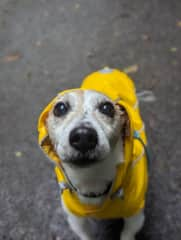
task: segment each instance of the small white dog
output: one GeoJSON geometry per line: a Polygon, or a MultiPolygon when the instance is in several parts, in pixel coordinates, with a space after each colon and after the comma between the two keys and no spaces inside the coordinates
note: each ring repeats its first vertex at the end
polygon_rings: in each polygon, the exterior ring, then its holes
{"type": "Polygon", "coordinates": [[[58,95],[46,108],[40,116],[39,125],[39,143],[49,158],[55,162],[58,181],[60,185],[62,198],[62,205],[68,217],[68,222],[75,233],[79,236],[81,240],[89,240],[93,239],[88,220],[90,218],[96,219],[124,218],[124,228],[121,234],[120,240],[134,240],[137,232],[142,228],[144,221],[144,205],[147,186],[147,166],[145,153],[146,145],[146,138],[144,130],[144,125],[139,114],[137,100],[134,87],[132,81],[123,73],[116,70],[108,69],[104,69],[89,76],[84,82],[81,88],[66,91],[58,95]],[[105,86],[105,82],[109,82],[110,87],[105,86]]]}

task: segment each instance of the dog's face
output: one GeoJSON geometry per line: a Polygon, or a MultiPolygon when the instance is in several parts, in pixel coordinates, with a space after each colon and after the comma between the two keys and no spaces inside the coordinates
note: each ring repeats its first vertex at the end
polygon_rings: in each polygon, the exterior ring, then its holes
{"type": "Polygon", "coordinates": [[[95,195],[99,196],[109,188],[107,187],[113,180],[116,170],[117,160],[122,161],[120,151],[122,152],[122,130],[125,123],[125,111],[117,104],[104,95],[95,91],[87,90],[74,90],[58,97],[56,102],[49,113],[47,120],[47,127],[49,136],[56,152],[60,158],[65,169],[69,177],[75,186],[80,189],[82,193],[88,197],[93,191],[95,195]]]}
{"type": "Polygon", "coordinates": [[[112,150],[121,135],[121,129],[125,120],[124,113],[120,108],[120,107],[113,102],[107,97],[100,93],[89,90],[75,90],[59,97],[50,112],[47,121],[47,126],[50,138],[53,143],[55,150],[62,161],[79,167],[86,167],[88,166],[104,160],[112,150]]]}

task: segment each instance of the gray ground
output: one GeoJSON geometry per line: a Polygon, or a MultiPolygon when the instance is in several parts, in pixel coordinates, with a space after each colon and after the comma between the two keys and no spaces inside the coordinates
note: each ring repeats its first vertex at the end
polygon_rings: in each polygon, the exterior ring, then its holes
{"type": "MultiPolygon", "coordinates": [[[[60,205],[58,188],[53,171],[53,167],[44,156],[37,145],[36,125],[40,111],[58,91],[78,86],[85,75],[106,65],[123,69],[128,66],[138,64],[138,70],[131,74],[137,85],[138,90],[152,90],[157,98],[156,102],[148,104],[142,103],[141,105],[154,155],[150,177],[150,188],[146,210],[147,220],[145,226],[137,239],[160,240],[181,240],[181,148],[180,144],[181,138],[181,93],[181,22],[181,0],[134,0],[79,0],[75,1],[71,0],[0,0],[0,127],[0,240],[55,240],[76,239],[69,229],[64,219],[60,205]]],[[[116,240],[116,230],[111,238],[116,240]]],[[[95,239],[107,239],[103,236],[95,239]]],[[[113,229],[110,225],[107,229],[113,229]]],[[[111,236],[106,237],[110,240],[111,236]]]]}

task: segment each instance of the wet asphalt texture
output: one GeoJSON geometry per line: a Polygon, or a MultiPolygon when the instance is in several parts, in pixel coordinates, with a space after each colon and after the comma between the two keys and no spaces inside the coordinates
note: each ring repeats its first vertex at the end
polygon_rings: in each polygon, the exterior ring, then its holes
{"type": "MultiPolygon", "coordinates": [[[[123,69],[129,66],[136,65],[137,69],[129,74],[135,81],[138,91],[145,90],[151,90],[156,97],[156,101],[152,103],[141,103],[142,114],[147,127],[147,131],[153,154],[150,172],[150,184],[146,209],[146,220],[144,228],[136,238],[140,240],[181,240],[181,134],[181,4],[181,0],[152,0],[148,1],[140,0],[98,0],[36,0],[0,0],[0,157],[0,240],[70,240],[77,239],[68,227],[60,205],[58,188],[51,163],[47,160],[37,145],[37,132],[36,128],[38,116],[43,108],[59,91],[69,88],[78,87],[85,75],[106,65],[116,68],[123,69]]],[[[108,222],[100,223],[95,239],[118,239],[121,223],[116,221],[115,224],[108,222]]]]}

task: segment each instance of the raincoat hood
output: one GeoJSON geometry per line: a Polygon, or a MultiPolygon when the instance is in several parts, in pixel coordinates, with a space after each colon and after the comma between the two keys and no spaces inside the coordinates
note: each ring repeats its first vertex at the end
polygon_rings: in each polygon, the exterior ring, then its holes
{"type": "MultiPolygon", "coordinates": [[[[86,205],[79,202],[76,192],[72,192],[67,189],[62,192],[62,197],[68,209],[73,213],[80,216],[92,216],[98,218],[108,218],[125,217],[133,215],[144,207],[144,203],[147,184],[147,165],[144,147],[147,143],[144,128],[144,124],[140,115],[137,97],[135,87],[133,81],[124,73],[115,69],[105,68],[87,76],[83,81],[79,89],[84,90],[93,90],[102,93],[117,103],[125,109],[129,118],[129,135],[124,138],[124,164],[120,164],[117,168],[117,173],[110,194],[102,206],[96,206],[86,205]],[[111,197],[121,189],[124,189],[124,199],[117,199],[112,200],[111,197]],[[141,138],[142,144],[134,137],[141,138]],[[113,203],[115,207],[109,207],[113,206],[113,203]]],[[[42,112],[39,118],[38,124],[39,140],[38,138],[39,144],[44,152],[56,165],[55,170],[58,181],[60,184],[68,182],[67,178],[61,166],[61,160],[55,152],[48,135],[46,124],[46,120],[50,111],[56,102],[58,96],[59,96],[76,89],[69,89],[58,94],[45,108],[42,112]]]]}

